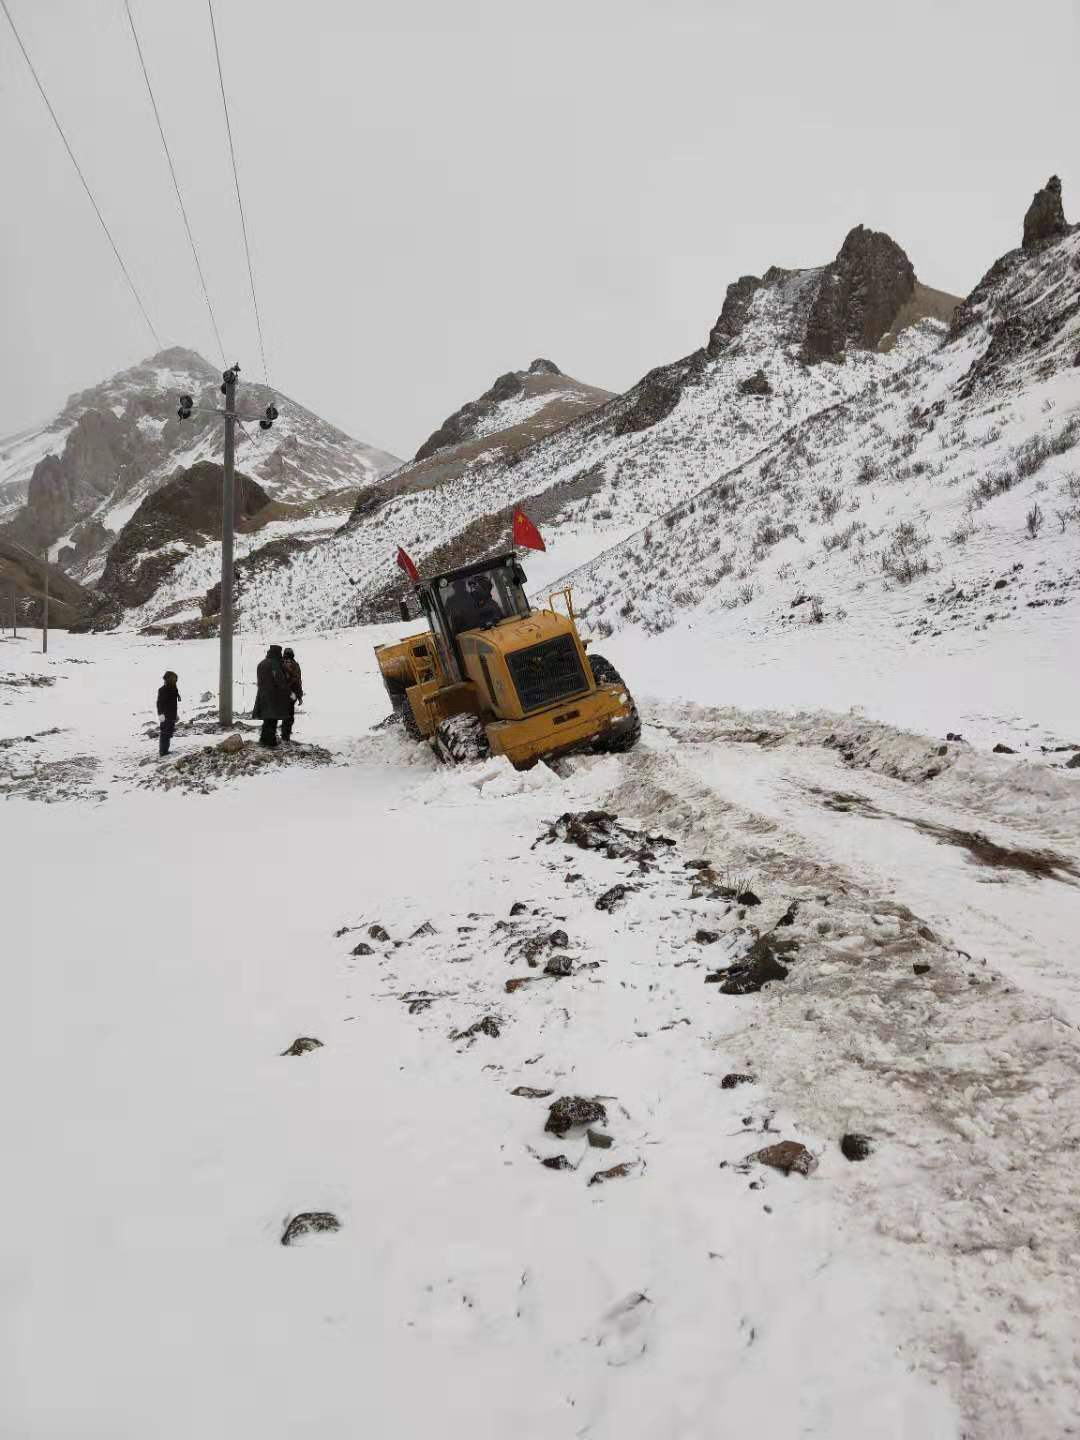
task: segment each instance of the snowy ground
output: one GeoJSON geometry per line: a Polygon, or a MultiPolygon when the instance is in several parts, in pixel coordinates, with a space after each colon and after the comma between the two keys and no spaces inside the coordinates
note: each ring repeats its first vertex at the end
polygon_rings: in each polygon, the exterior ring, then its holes
{"type": "MultiPolygon", "coordinates": [[[[1079,1433],[1077,1159],[1080,1142],[1080,978],[1074,940],[1080,905],[1080,775],[1058,754],[991,755],[1001,714],[973,663],[966,687],[941,698],[934,677],[886,680],[887,661],[858,684],[861,651],[823,653],[833,688],[794,649],[783,697],[765,661],[697,664],[689,637],[615,638],[608,651],[647,703],[644,742],[631,757],[577,760],[520,776],[497,763],[448,772],[389,729],[369,647],[389,629],[296,640],[309,696],[297,736],[334,752],[333,766],[273,765],[195,794],[153,783],[183,773],[145,735],[161,670],[176,668],[188,717],[217,678],[214,645],[54,634],[47,658],[27,638],[0,640],[0,860],[5,886],[3,1093],[11,1097],[0,1221],[0,1434],[24,1437],[342,1436],[695,1440],[746,1432],[766,1440],[1050,1440],[1079,1433]],[[538,841],[561,813],[601,807],[655,836],[642,860],[538,841]],[[600,1098],[612,1147],[544,1134],[548,1104],[564,1094],[600,1098]],[[705,977],[767,947],[790,973],[758,994],[728,995],[705,977]],[[801,1141],[818,1160],[810,1176],[787,1175],[745,1159],[777,1140],[801,1141]],[[290,1216],[332,1211],[341,1229],[282,1247],[290,1216]],[[696,858],[749,901],[693,894],[696,858]],[[838,1143],[851,1130],[873,1137],[870,1158],[849,1163],[838,1143]],[[971,743],[939,745],[946,711],[971,743]],[[298,1035],[322,1041],[311,1054],[280,1055],[298,1035]],[[618,883],[629,890],[610,912],[595,903],[618,883]],[[572,974],[553,979],[543,965],[564,954],[572,974]]],[[[1030,667],[1034,707],[1017,691],[1012,734],[1064,732],[1038,665],[1030,667]]],[[[181,759],[218,737],[182,729],[173,747],[181,759]]],[[[237,661],[246,683],[262,646],[247,637],[237,661]]]]}

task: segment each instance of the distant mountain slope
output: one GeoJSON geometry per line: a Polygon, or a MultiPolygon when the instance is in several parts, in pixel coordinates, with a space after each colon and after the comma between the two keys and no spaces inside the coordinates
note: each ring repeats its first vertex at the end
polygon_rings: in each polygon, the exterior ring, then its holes
{"type": "Polygon", "coordinates": [[[397,544],[404,544],[419,562],[438,568],[469,560],[507,543],[510,511],[519,502],[551,531],[563,527],[594,532],[596,549],[603,548],[605,534],[623,534],[689,496],[802,420],[897,374],[939,346],[947,331],[940,317],[960,301],[920,285],[903,251],[888,237],[857,228],[831,264],[807,270],[774,269],[733,283],[706,346],[692,355],[651,372],[636,386],[523,448],[502,455],[498,447],[460,465],[460,448],[475,442],[458,440],[456,466],[436,488],[400,485],[402,475],[419,475],[454,452],[454,418],[421,449],[425,456],[362,497],[346,530],[295,558],[288,573],[263,578],[272,605],[293,625],[328,626],[393,614],[403,581],[392,565],[397,544]],[[831,359],[807,358],[807,349],[829,349],[831,359]]]}
{"type": "MultiPolygon", "coordinates": [[[[59,414],[44,426],[0,441],[0,516],[10,537],[37,550],[48,544],[54,557],[61,555],[73,574],[99,574],[110,541],[141,502],[170,476],[203,459],[221,459],[222,426],[214,416],[196,413],[182,424],[175,415],[178,394],[191,393],[200,407],[220,408],[220,372],[194,352],[177,347],[162,352],[100,384],[72,396],[59,414]]],[[[261,413],[272,398],[281,416],[269,433],[248,425],[238,439],[238,460],[275,498],[293,503],[311,501],[330,491],[353,496],[398,463],[394,457],[355,440],[285,396],[245,381],[239,390],[244,413],[261,413]]]]}

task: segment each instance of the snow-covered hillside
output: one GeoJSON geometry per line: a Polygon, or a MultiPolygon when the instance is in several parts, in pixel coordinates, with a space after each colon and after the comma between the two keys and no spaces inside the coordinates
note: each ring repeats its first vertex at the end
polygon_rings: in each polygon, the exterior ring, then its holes
{"type": "MultiPolygon", "coordinates": [[[[38,549],[48,542],[52,559],[62,561],[72,574],[86,580],[100,573],[110,541],[144,498],[174,473],[204,459],[221,459],[223,440],[220,421],[198,411],[183,424],[176,418],[177,396],[189,392],[199,407],[220,408],[220,372],[195,353],[176,346],[71,397],[59,415],[45,425],[0,442],[0,511],[13,537],[38,549]]],[[[268,433],[250,423],[238,436],[237,463],[261,483],[274,499],[291,503],[311,502],[328,493],[339,492],[344,511],[357,494],[398,463],[392,456],[353,439],[293,400],[242,379],[238,397],[243,414],[259,416],[273,399],[281,416],[268,433]]]]}
{"type": "MultiPolygon", "coordinates": [[[[648,375],[639,385],[508,456],[498,446],[439,478],[437,487],[402,489],[395,476],[360,503],[349,528],[265,579],[260,600],[267,612],[296,627],[354,623],[357,617],[390,612],[395,576],[391,559],[401,543],[419,560],[441,568],[486,552],[508,538],[509,508],[520,502],[556,541],[562,527],[600,547],[692,495],[721,473],[749,459],[788,428],[901,373],[939,346],[946,332],[940,317],[955,301],[914,281],[885,310],[872,346],[853,337],[839,362],[810,363],[805,354],[819,296],[837,278],[850,235],[836,262],[809,271],[774,270],[734,283],[705,349],[648,375]]],[[[874,254],[905,256],[888,238],[859,230],[874,254]]],[[[438,450],[403,473],[430,474],[444,452],[438,450]]]]}

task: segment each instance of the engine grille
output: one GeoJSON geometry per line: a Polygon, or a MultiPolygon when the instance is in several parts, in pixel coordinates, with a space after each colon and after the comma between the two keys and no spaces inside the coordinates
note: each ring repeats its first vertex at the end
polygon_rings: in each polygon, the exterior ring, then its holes
{"type": "Polygon", "coordinates": [[[528,712],[586,690],[588,685],[573,638],[569,635],[561,635],[505,657],[524,712],[528,712]]]}

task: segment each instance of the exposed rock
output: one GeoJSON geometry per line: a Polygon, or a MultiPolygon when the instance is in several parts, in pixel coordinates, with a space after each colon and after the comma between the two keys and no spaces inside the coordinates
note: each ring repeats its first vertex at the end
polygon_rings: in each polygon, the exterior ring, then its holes
{"type": "Polygon", "coordinates": [[[650,371],[629,393],[630,404],[616,417],[612,433],[618,436],[651,428],[676,408],[688,383],[697,376],[700,366],[700,352],[690,357],[650,371]]]}
{"type": "Polygon", "coordinates": [[[914,962],[912,966],[913,973],[917,976],[921,976],[930,973],[932,967],[929,963],[923,962],[914,962]]]}
{"type": "Polygon", "coordinates": [[[1013,748],[1008,746],[1001,742],[997,742],[993,748],[993,753],[1011,755],[1018,753],[1013,748]]]}
{"type": "Polygon", "coordinates": [[[280,1243],[285,1246],[291,1245],[301,1238],[309,1234],[333,1232],[341,1228],[340,1221],[331,1212],[303,1212],[293,1217],[287,1224],[280,1243]]]}
{"type": "Polygon", "coordinates": [[[1055,175],[1050,177],[1045,187],[1036,192],[1024,218],[1022,246],[1026,250],[1033,250],[1046,241],[1055,239],[1068,232],[1068,226],[1064,215],[1062,199],[1062,185],[1059,177],[1055,175]]]}
{"type": "Polygon", "coordinates": [[[534,976],[522,976],[512,978],[506,981],[504,989],[509,994],[514,993],[540,977],[534,976]]]}
{"type": "Polygon", "coordinates": [[[720,937],[719,932],[703,929],[699,929],[694,936],[695,942],[702,945],[711,945],[717,942],[720,937]]]}
{"type": "Polygon", "coordinates": [[[846,348],[875,349],[915,291],[916,279],[914,269],[905,252],[888,235],[858,226],[849,232],[835,261],[825,268],[808,320],[802,355],[808,363],[841,359],[846,348]]]}
{"type": "Polygon", "coordinates": [[[280,1052],[281,1056],[299,1056],[312,1051],[323,1046],[323,1042],[313,1037],[297,1037],[287,1049],[280,1052]]]}
{"type": "Polygon", "coordinates": [[[595,1172],[588,1181],[589,1186],[605,1183],[617,1178],[626,1178],[636,1167],[637,1162],[631,1161],[618,1164],[606,1170],[595,1172]]]}
{"type": "Polygon", "coordinates": [[[719,983],[721,994],[740,996],[760,991],[766,983],[785,980],[789,969],[781,963],[777,956],[788,956],[798,948],[795,940],[783,940],[768,934],[758,938],[744,957],[726,969],[707,976],[706,983],[719,983]]]}
{"type": "Polygon", "coordinates": [[[1067,761],[1064,768],[1071,768],[1073,769],[1080,768],[1080,751],[1079,753],[1074,754],[1071,759],[1067,761]]]}
{"type": "Polygon", "coordinates": [[[243,747],[245,742],[242,736],[236,732],[227,736],[219,742],[216,748],[220,751],[229,754],[237,754],[243,747]]]}
{"type": "Polygon", "coordinates": [[[560,376],[562,373],[558,366],[548,359],[542,357],[538,357],[532,361],[528,368],[528,375],[544,374],[556,376],[560,376]]]}
{"type": "Polygon", "coordinates": [[[545,1131],[562,1138],[572,1129],[606,1123],[607,1115],[605,1107],[600,1101],[577,1096],[562,1096],[550,1106],[548,1118],[545,1124],[545,1131]]]}
{"type": "Polygon", "coordinates": [[[806,1176],[816,1167],[817,1161],[808,1149],[801,1143],[789,1140],[776,1143],[753,1153],[747,1157],[747,1161],[759,1163],[779,1170],[786,1175],[793,1172],[806,1176]]]}
{"type": "Polygon", "coordinates": [[[714,357],[723,351],[731,341],[739,336],[745,324],[756,293],[763,283],[760,277],[747,275],[728,285],[722,310],[710,334],[707,348],[709,356],[714,357]]]}
{"type": "Polygon", "coordinates": [[[365,942],[361,942],[352,949],[351,954],[358,957],[363,956],[370,956],[376,953],[370,945],[365,942]]]}
{"type": "Polygon", "coordinates": [[[16,615],[19,623],[29,626],[42,624],[45,581],[48,576],[50,626],[59,629],[85,630],[93,626],[104,626],[119,618],[103,595],[76,583],[56,565],[48,564],[17,541],[11,542],[0,533],[0,590],[3,594],[3,620],[8,621],[8,589],[16,596],[16,615]]]}
{"type": "MultiPolygon", "coordinates": [[[[143,501],[119,533],[109,554],[100,583],[101,591],[124,607],[136,607],[146,603],[185,557],[189,547],[200,547],[221,533],[223,466],[204,460],[175,476],[143,501]]],[[[256,482],[238,473],[235,478],[235,502],[238,528],[242,529],[270,503],[268,495],[256,482]]]]}
{"type": "Polygon", "coordinates": [[[572,1171],[576,1168],[567,1158],[564,1154],[559,1154],[554,1156],[542,1157],[540,1163],[546,1168],[561,1171],[568,1170],[572,1171]]]}
{"type": "Polygon", "coordinates": [[[527,912],[528,908],[524,902],[514,902],[509,912],[512,917],[520,915],[527,912]]]}
{"type": "Polygon", "coordinates": [[[588,1142],[591,1147],[596,1148],[607,1149],[611,1147],[613,1143],[613,1137],[602,1132],[590,1128],[586,1132],[588,1142]]]}
{"type": "Polygon", "coordinates": [[[369,938],[381,943],[386,943],[390,941],[390,935],[382,925],[375,923],[370,926],[368,930],[369,938]]]}
{"type": "Polygon", "coordinates": [[[721,1081],[721,1089],[733,1089],[742,1084],[750,1084],[755,1083],[755,1077],[749,1074],[734,1072],[725,1075],[721,1081]]]}
{"type": "Polygon", "coordinates": [[[510,1093],[515,1096],[525,1098],[536,1099],[547,1098],[553,1093],[551,1089],[538,1088],[525,1085],[521,1085],[514,1088],[510,1093]]]}
{"type": "Polygon", "coordinates": [[[623,901],[627,892],[627,886],[620,884],[616,884],[598,898],[595,903],[595,908],[600,911],[611,912],[623,901]]]}
{"type": "Polygon", "coordinates": [[[500,1032],[500,1022],[496,1017],[489,1015],[484,1017],[467,1028],[451,1035],[451,1040],[456,1042],[466,1040],[471,1040],[482,1034],[492,1038],[499,1038],[500,1032]]]}
{"type": "Polygon", "coordinates": [[[773,388],[763,370],[760,366],[752,376],[741,382],[739,389],[742,394],[753,396],[766,396],[773,393],[773,388]]]}
{"type": "Polygon", "coordinates": [[[572,962],[570,957],[566,955],[558,955],[551,958],[544,967],[544,973],[555,978],[562,978],[569,977],[572,973],[572,962]]]}
{"type": "Polygon", "coordinates": [[[749,907],[760,905],[762,900],[751,890],[747,889],[737,894],[737,900],[739,904],[749,907]]]}
{"type": "Polygon", "coordinates": [[[526,373],[534,375],[544,374],[557,375],[561,373],[551,362],[536,360],[527,372],[505,372],[476,400],[467,402],[444,421],[440,427],[419,447],[414,458],[416,462],[426,460],[441,450],[460,445],[474,436],[482,421],[496,409],[499,404],[525,392],[524,377],[526,373]]]}
{"type": "Polygon", "coordinates": [[[844,1135],[840,1142],[841,1151],[847,1160],[854,1162],[862,1161],[869,1157],[873,1150],[872,1137],[856,1132],[851,1132],[844,1135]]]}

